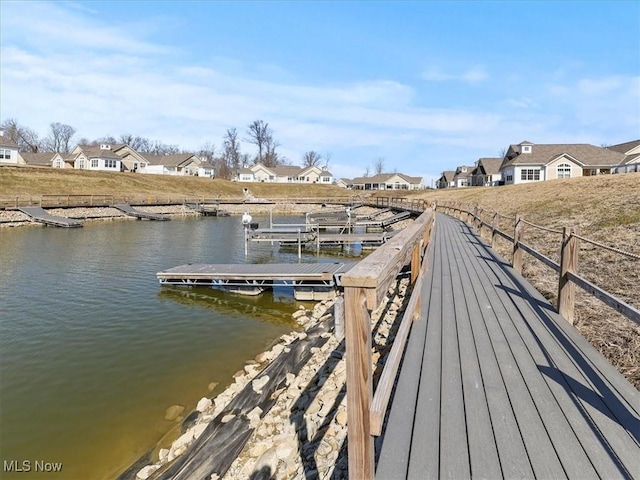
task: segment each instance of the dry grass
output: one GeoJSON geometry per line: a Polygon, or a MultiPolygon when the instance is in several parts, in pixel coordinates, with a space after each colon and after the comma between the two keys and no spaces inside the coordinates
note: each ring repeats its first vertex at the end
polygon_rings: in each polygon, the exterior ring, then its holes
{"type": "MultiPolygon", "coordinates": [[[[442,204],[460,202],[465,206],[477,205],[483,208],[483,218],[490,222],[493,210],[512,218],[517,214],[532,223],[556,230],[566,226],[577,226],[581,236],[636,254],[640,254],[640,174],[629,174],[597,177],[588,177],[498,188],[471,188],[432,192],[420,196],[442,204]]],[[[590,295],[578,289],[575,327],[622,373],[640,390],[640,327],[590,295]]],[[[579,274],[585,278],[637,308],[640,308],[640,298],[637,293],[640,282],[640,261],[582,242],[579,257],[579,274]]],[[[555,304],[557,300],[557,273],[526,254],[523,273],[545,297],[555,304]]],[[[526,225],[523,241],[558,263],[561,236],[526,225]]],[[[496,248],[506,259],[511,260],[512,245],[501,239],[496,248]]],[[[513,222],[503,218],[500,225],[503,230],[513,235],[513,222]]]]}
{"type": "Polygon", "coordinates": [[[313,184],[309,185],[253,183],[248,184],[215,179],[192,177],[176,177],[161,175],[150,175],[127,173],[94,172],[74,170],[26,167],[0,167],[0,196],[59,195],[108,195],[121,196],[133,194],[165,196],[169,194],[214,197],[219,195],[223,197],[243,197],[243,188],[248,187],[253,195],[259,197],[326,197],[347,196],[352,193],[336,186],[313,184]]]}

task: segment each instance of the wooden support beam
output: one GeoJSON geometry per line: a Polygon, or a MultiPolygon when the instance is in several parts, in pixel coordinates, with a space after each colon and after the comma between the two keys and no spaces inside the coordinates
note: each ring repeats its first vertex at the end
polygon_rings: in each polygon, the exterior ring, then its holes
{"type": "Polygon", "coordinates": [[[496,240],[496,232],[499,228],[499,215],[497,211],[494,211],[493,217],[492,218],[491,239],[491,248],[495,250],[496,240]]]}
{"type": "Polygon", "coordinates": [[[372,398],[371,325],[370,317],[366,308],[366,298],[365,289],[356,287],[346,287],[344,291],[346,323],[345,327],[347,401],[348,457],[349,477],[361,480],[374,480],[374,444],[370,426],[370,409],[372,398]]]}
{"type": "Polygon", "coordinates": [[[576,227],[563,227],[563,239],[561,249],[560,268],[558,294],[558,313],[566,320],[573,325],[574,321],[575,289],[575,284],[569,280],[568,275],[569,272],[577,275],[579,244],[578,238],[574,234],[578,233],[576,227]]]}
{"type": "Polygon", "coordinates": [[[524,224],[521,220],[519,215],[516,215],[514,234],[513,245],[513,255],[512,266],[518,273],[522,273],[523,260],[522,257],[522,250],[519,244],[522,240],[524,224]]]}
{"type": "Polygon", "coordinates": [[[410,282],[412,286],[414,284],[418,276],[420,270],[421,260],[422,246],[420,241],[414,247],[411,258],[411,269],[410,282]]]}

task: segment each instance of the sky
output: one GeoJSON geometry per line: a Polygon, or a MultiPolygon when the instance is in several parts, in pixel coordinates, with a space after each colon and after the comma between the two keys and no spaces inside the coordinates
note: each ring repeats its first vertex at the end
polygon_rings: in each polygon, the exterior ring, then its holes
{"type": "MultiPolygon", "coordinates": [[[[247,126],[257,119],[268,123],[282,155],[299,166],[303,153],[312,150],[330,158],[328,167],[336,178],[361,176],[381,158],[387,171],[423,177],[427,187],[445,170],[473,163],[483,157],[498,157],[510,145],[518,142],[613,144],[640,139],[640,0],[511,2],[453,1],[110,1],[0,1],[0,120],[12,118],[46,136],[51,122],[67,123],[77,130],[74,140],[130,133],[195,151],[211,142],[220,150],[226,129],[236,128],[240,139],[248,139],[247,126]]],[[[243,152],[254,154],[253,146],[243,141],[243,152]]]]}

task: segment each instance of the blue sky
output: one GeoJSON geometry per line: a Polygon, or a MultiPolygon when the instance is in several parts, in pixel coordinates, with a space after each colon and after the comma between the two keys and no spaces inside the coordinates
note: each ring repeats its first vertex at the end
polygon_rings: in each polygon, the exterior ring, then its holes
{"type": "MultiPolygon", "coordinates": [[[[196,150],[208,142],[221,146],[225,130],[235,127],[245,139],[247,125],[258,118],[268,122],[287,160],[296,165],[305,151],[312,150],[331,155],[329,168],[336,177],[360,176],[382,156],[387,170],[423,176],[427,185],[444,170],[471,164],[481,157],[495,157],[512,142],[616,144],[640,138],[640,1],[442,2],[431,1],[397,2],[248,2],[96,1],[16,2],[0,0],[0,117],[14,118],[45,136],[50,122],[68,123],[77,129],[76,139],[130,133],[196,150]]],[[[252,154],[251,145],[244,143],[243,150],[252,154]]]]}

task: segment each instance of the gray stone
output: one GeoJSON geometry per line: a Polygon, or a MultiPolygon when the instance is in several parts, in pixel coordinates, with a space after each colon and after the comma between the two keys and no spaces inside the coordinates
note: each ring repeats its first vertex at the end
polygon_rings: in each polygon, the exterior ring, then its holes
{"type": "Polygon", "coordinates": [[[149,478],[153,472],[155,472],[159,467],[160,466],[152,465],[148,465],[143,468],[137,473],[136,478],[141,480],[145,480],[149,478]]]}
{"type": "Polygon", "coordinates": [[[213,404],[212,400],[206,397],[204,397],[199,400],[197,404],[196,409],[198,412],[202,413],[209,409],[213,404]]]}
{"type": "Polygon", "coordinates": [[[184,412],[185,408],[185,406],[179,405],[174,405],[169,407],[168,407],[165,413],[165,419],[170,421],[174,421],[175,420],[184,412]]]}

